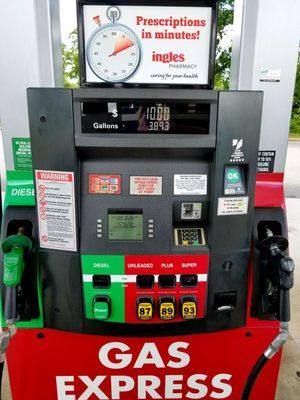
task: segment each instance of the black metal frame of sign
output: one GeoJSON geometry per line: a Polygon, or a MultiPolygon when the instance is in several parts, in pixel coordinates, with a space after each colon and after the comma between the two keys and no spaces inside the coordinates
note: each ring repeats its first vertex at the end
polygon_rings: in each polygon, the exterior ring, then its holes
{"type": "Polygon", "coordinates": [[[172,87],[181,88],[189,87],[205,89],[212,89],[214,85],[214,76],[215,66],[216,46],[217,24],[217,4],[218,0],[152,0],[116,0],[77,0],[77,13],[78,35],[79,58],[80,70],[80,83],[81,87],[149,87],[168,88],[172,87]],[[211,7],[212,9],[211,31],[210,44],[209,59],[208,80],[207,84],[165,84],[153,83],[153,84],[120,82],[122,83],[92,82],[87,82],[86,77],[86,55],[85,48],[84,27],[83,6],[87,5],[132,6],[136,5],[141,6],[150,6],[154,7],[169,6],[171,10],[174,7],[211,7]]]}

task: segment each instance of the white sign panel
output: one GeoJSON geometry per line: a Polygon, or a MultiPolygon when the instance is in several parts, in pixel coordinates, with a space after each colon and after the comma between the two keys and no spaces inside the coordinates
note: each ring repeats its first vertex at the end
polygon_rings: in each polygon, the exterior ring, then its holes
{"type": "Polygon", "coordinates": [[[229,215],[243,215],[248,213],[248,209],[249,197],[225,197],[223,198],[219,198],[218,201],[218,216],[229,215]]]}
{"type": "Polygon", "coordinates": [[[174,195],[207,195],[207,175],[195,174],[187,174],[185,175],[174,175],[174,195]]]}
{"type": "Polygon", "coordinates": [[[86,82],[105,82],[114,83],[121,82],[150,84],[154,83],[171,84],[209,84],[209,69],[212,11],[211,7],[123,6],[83,5],[84,23],[84,35],[86,58],[86,82]]]}
{"type": "Polygon", "coordinates": [[[162,195],[162,177],[158,176],[130,176],[130,194],[133,195],[162,195]]]}
{"type": "Polygon", "coordinates": [[[261,82],[279,82],[281,81],[281,77],[282,71],[280,68],[261,68],[260,79],[261,82]]]}
{"type": "Polygon", "coordinates": [[[50,171],[36,170],[35,174],[36,178],[36,184],[37,202],[39,226],[39,233],[40,247],[44,248],[73,251],[77,251],[76,238],[75,203],[74,182],[74,174],[70,172],[50,171]]]}

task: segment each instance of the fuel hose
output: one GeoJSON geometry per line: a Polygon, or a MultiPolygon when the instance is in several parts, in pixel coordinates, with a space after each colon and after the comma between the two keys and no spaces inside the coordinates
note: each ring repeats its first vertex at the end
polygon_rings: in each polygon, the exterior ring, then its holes
{"type": "Polygon", "coordinates": [[[249,400],[255,383],[258,377],[269,360],[273,358],[287,341],[288,339],[288,322],[280,322],[280,331],[278,335],[265,351],[259,358],[254,366],[251,371],[247,379],[241,399],[242,400],[249,400]]]}
{"type": "Polygon", "coordinates": [[[3,377],[4,363],[4,359],[2,360],[1,358],[0,367],[0,400],[1,400],[2,396],[2,381],[3,377]]]}

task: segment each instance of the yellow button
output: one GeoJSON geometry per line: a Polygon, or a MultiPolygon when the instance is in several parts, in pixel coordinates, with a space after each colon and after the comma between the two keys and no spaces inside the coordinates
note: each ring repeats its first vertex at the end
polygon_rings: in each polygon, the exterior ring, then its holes
{"type": "Polygon", "coordinates": [[[139,303],[138,301],[137,314],[137,315],[140,320],[148,320],[152,319],[153,315],[153,303],[150,301],[140,301],[139,303]]]}
{"type": "Polygon", "coordinates": [[[159,315],[161,319],[165,320],[169,320],[174,319],[175,315],[175,300],[171,299],[169,300],[165,299],[167,300],[160,300],[159,309],[159,315]]]}
{"type": "Polygon", "coordinates": [[[191,319],[195,319],[197,316],[197,304],[195,300],[182,300],[181,305],[181,312],[183,319],[189,320],[191,319]]]}
{"type": "Polygon", "coordinates": [[[189,242],[185,240],[182,242],[183,246],[188,246],[189,244],[189,242]]]}

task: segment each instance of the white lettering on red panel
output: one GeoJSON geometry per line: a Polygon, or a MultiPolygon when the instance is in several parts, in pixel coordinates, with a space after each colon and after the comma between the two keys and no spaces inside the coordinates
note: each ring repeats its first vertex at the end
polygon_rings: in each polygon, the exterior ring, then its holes
{"type": "MultiPolygon", "coordinates": [[[[230,383],[232,375],[227,373],[220,373],[210,376],[198,372],[188,376],[184,375],[184,368],[189,369],[191,358],[188,350],[189,342],[178,341],[170,344],[166,352],[160,352],[156,344],[152,342],[145,342],[137,356],[128,345],[122,342],[110,342],[103,345],[99,351],[99,359],[102,369],[109,369],[112,373],[111,375],[85,376],[56,376],[57,400],[88,400],[96,397],[105,400],[133,399],[132,392],[137,393],[136,400],[155,399],[225,399],[230,397],[233,389],[230,383]],[[116,375],[113,371],[120,371],[126,368],[142,372],[137,376],[134,371],[129,375],[116,375]],[[157,370],[168,369],[176,369],[177,374],[164,374],[156,375],[157,370]],[[150,375],[143,373],[143,369],[150,366],[154,372],[150,375]],[[82,382],[85,386],[84,391],[77,395],[76,387],[82,387],[82,382]]],[[[200,356],[196,353],[195,358],[200,356]]]]}

